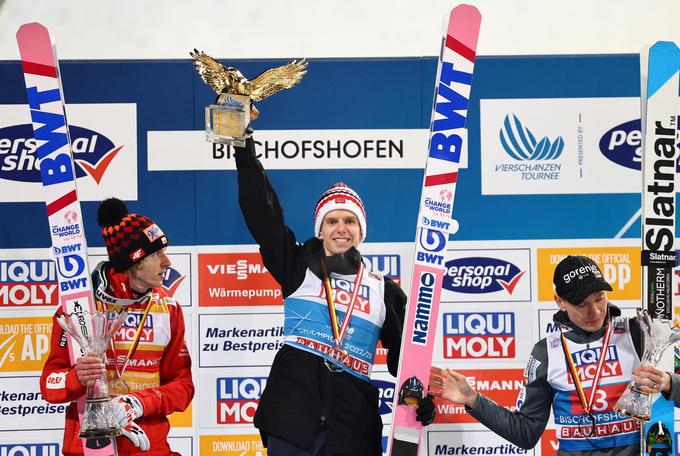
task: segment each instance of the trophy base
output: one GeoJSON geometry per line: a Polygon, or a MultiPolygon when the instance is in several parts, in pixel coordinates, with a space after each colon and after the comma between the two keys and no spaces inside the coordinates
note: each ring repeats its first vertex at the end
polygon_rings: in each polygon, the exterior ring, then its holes
{"type": "Polygon", "coordinates": [[[616,407],[614,407],[614,411],[615,411],[620,414],[644,423],[649,422],[652,416],[648,415],[640,415],[628,410],[616,407]]]}
{"type": "Polygon", "coordinates": [[[211,143],[218,144],[225,144],[234,146],[239,147],[245,147],[245,139],[217,135],[211,132],[206,132],[206,141],[211,143]]]}
{"type": "Polygon", "coordinates": [[[250,98],[244,95],[228,94],[221,94],[218,100],[218,104],[211,105],[205,108],[206,141],[218,144],[227,144],[241,147],[245,146],[246,129],[250,121],[250,98]]]}
{"type": "Polygon", "coordinates": [[[82,430],[79,434],[79,438],[88,439],[94,438],[109,437],[114,437],[118,436],[122,434],[120,427],[109,427],[111,428],[97,429],[82,430]]]}

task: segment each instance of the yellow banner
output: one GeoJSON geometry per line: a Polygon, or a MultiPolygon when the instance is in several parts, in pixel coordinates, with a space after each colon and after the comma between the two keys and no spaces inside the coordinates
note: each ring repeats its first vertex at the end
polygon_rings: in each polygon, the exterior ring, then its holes
{"type": "Polygon", "coordinates": [[[52,327],[52,317],[23,317],[21,318],[0,318],[0,372],[16,372],[41,371],[49,352],[49,346],[52,327]]]}
{"type": "Polygon", "coordinates": [[[200,435],[200,456],[266,456],[267,452],[261,441],[259,434],[245,434],[241,435],[200,435]]]}
{"type": "Polygon", "coordinates": [[[553,276],[556,265],[567,255],[581,255],[589,257],[598,264],[606,280],[612,286],[613,291],[608,293],[609,299],[613,301],[617,300],[641,300],[641,249],[637,247],[572,247],[568,248],[537,248],[538,280],[538,301],[553,301],[554,292],[553,281],[553,276]]]}
{"type": "Polygon", "coordinates": [[[185,411],[181,412],[175,412],[168,416],[171,428],[180,427],[192,427],[192,402],[185,411]]]}

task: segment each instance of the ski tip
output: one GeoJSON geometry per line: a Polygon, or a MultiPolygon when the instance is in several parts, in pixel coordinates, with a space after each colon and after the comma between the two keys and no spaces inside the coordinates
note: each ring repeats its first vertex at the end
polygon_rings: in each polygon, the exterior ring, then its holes
{"type": "Polygon", "coordinates": [[[48,29],[43,25],[37,22],[33,22],[22,25],[17,31],[16,36],[22,62],[27,63],[31,63],[53,67],[55,66],[55,57],[53,49],[53,45],[48,29]]]}
{"type": "Polygon", "coordinates": [[[45,34],[49,36],[49,33],[46,27],[40,23],[36,22],[30,22],[32,23],[27,23],[20,26],[16,33],[17,39],[20,39],[27,36],[34,36],[37,34],[45,34]]]}
{"type": "Polygon", "coordinates": [[[674,42],[666,41],[658,41],[649,48],[648,53],[641,54],[641,68],[647,69],[647,98],[651,98],[654,94],[672,78],[674,77],[680,68],[680,50],[674,42]]]}
{"type": "Polygon", "coordinates": [[[474,55],[476,51],[481,21],[481,15],[477,8],[471,5],[461,4],[452,9],[449,16],[447,35],[451,38],[459,43],[469,51],[463,54],[470,54],[474,55]]]}

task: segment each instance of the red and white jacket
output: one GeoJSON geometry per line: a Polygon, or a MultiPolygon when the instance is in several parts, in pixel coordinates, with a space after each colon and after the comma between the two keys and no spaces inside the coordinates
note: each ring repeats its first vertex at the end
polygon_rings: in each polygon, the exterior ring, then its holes
{"type": "MultiPolygon", "coordinates": [[[[123,378],[143,405],[144,415],[134,421],[147,433],[151,446],[149,451],[143,452],[137,448],[124,436],[117,437],[118,455],[141,454],[147,456],[178,455],[169,448],[167,437],[170,427],[167,417],[170,413],[186,410],[195,394],[191,371],[191,359],[184,340],[185,330],[184,319],[180,305],[162,289],[154,289],[151,298],[144,304],[134,304],[128,308],[128,322],[113,336],[113,349],[110,345],[107,351],[107,374],[110,380],[116,377],[116,369],[112,361],[117,358],[120,366],[128,352],[140,319],[148,304],[152,306],[143,327],[139,344],[123,374],[123,378]]],[[[63,455],[83,455],[83,440],[78,438],[79,422],[75,400],[86,393],[86,387],[81,384],[76,375],[75,366],[71,366],[65,333],[56,321],[56,315],[63,313],[60,307],[53,318],[53,329],[51,337],[51,350],[43,369],[40,381],[41,393],[49,403],[71,403],[67,408],[63,450],[63,455]]],[[[121,273],[116,278],[109,283],[120,283],[121,273]]],[[[122,297],[120,290],[111,290],[117,297],[122,297]]]]}

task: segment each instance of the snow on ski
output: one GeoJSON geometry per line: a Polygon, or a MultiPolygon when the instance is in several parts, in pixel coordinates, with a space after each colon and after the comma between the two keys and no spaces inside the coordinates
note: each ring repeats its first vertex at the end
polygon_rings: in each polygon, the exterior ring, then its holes
{"type": "MultiPolygon", "coordinates": [[[[59,288],[60,305],[65,313],[92,312],[95,308],[87,256],[87,247],[80,206],[77,194],[74,168],[56,52],[47,29],[39,23],[29,23],[21,26],[16,35],[21,57],[32,124],[37,147],[36,152],[39,161],[52,242],[52,255],[55,262],[59,288]]],[[[83,440],[83,448],[85,456],[109,456],[117,454],[114,441],[107,438],[83,440]]],[[[72,365],[82,354],[79,345],[68,336],[68,345],[72,365]]],[[[78,410],[81,415],[85,404],[85,396],[78,400],[78,410]]],[[[92,330],[84,324],[80,326],[83,332],[92,330]]],[[[58,382],[64,378],[54,378],[58,382]]]]}
{"type": "MultiPolygon", "coordinates": [[[[652,318],[672,320],[674,316],[672,299],[673,295],[672,280],[677,261],[675,242],[676,194],[675,184],[678,153],[677,140],[677,117],[680,112],[680,99],[678,92],[680,85],[680,50],[673,42],[658,42],[642,51],[640,56],[641,80],[642,178],[642,300],[652,318]]],[[[641,453],[658,456],[676,454],[672,450],[673,437],[668,448],[669,436],[674,436],[674,404],[659,395],[652,407],[651,419],[642,429],[641,453]]],[[[668,370],[673,364],[673,353],[669,349],[662,359],[661,369],[668,370]]]]}
{"type": "Polygon", "coordinates": [[[469,5],[462,4],[452,9],[445,23],[435,87],[428,154],[418,217],[413,272],[402,340],[400,364],[395,387],[395,395],[391,434],[388,444],[388,454],[395,456],[417,456],[422,427],[415,417],[415,409],[404,403],[404,398],[427,391],[444,269],[444,254],[449,236],[457,231],[459,225],[452,218],[455,190],[461,153],[466,136],[464,131],[481,17],[477,9],[469,5]]]}

